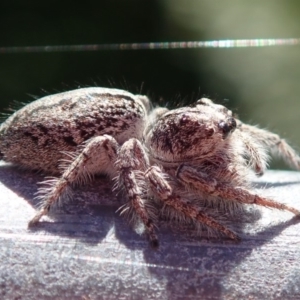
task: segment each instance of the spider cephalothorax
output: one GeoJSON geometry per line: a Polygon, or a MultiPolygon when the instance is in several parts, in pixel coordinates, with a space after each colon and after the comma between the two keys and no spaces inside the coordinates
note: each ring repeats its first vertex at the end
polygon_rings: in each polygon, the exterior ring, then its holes
{"type": "MultiPolygon", "coordinates": [[[[202,224],[219,231],[232,239],[239,239],[236,234],[206,213],[204,204],[207,199],[213,202],[253,204],[287,210],[299,216],[299,211],[293,208],[260,196],[251,191],[248,177],[252,168],[257,175],[262,175],[266,167],[269,152],[278,152],[293,168],[300,169],[300,158],[290,146],[276,134],[243,123],[235,118],[230,110],[205,98],[199,100],[193,105],[172,110],[164,108],[152,108],[148,97],[132,94],[122,90],[102,88],[86,88],[44,97],[35,101],[16,112],[0,126],[0,153],[3,160],[31,169],[38,169],[58,176],[48,181],[49,187],[40,189],[41,208],[34,218],[29,222],[30,226],[35,225],[68,190],[72,185],[83,182],[94,174],[105,173],[116,180],[118,188],[125,191],[126,203],[121,212],[131,212],[143,225],[152,245],[157,247],[158,243],[154,228],[154,224],[159,214],[155,207],[156,203],[161,203],[164,212],[172,211],[180,219],[190,220],[196,224],[202,224]]],[[[216,205],[214,215],[218,214],[218,205],[216,205]]]]}

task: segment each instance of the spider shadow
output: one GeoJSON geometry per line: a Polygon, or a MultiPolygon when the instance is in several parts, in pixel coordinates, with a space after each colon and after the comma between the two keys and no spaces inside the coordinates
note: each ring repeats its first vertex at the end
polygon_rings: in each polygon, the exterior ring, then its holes
{"type": "MultiPolygon", "coordinates": [[[[164,235],[164,240],[159,251],[155,252],[148,248],[144,250],[144,259],[150,265],[149,270],[152,275],[163,281],[167,279],[167,283],[166,288],[171,296],[169,299],[173,299],[175,294],[180,295],[183,299],[186,295],[193,297],[215,299],[224,299],[224,287],[223,282],[227,280],[228,275],[240,265],[245,260],[252,255],[253,251],[261,248],[264,244],[268,243],[283,232],[287,228],[300,222],[299,218],[294,217],[288,221],[269,227],[255,235],[251,236],[242,235],[242,241],[237,243],[227,240],[207,239],[205,238],[198,241],[191,239],[184,241],[179,237],[164,235]],[[179,281],[180,287],[178,285],[179,281]]],[[[258,276],[259,265],[264,263],[264,259],[261,257],[259,262],[253,262],[253,269],[248,270],[254,278],[258,276]]],[[[243,280],[244,274],[240,270],[239,278],[243,280]]],[[[296,287],[300,285],[300,279],[298,277],[296,287]]],[[[279,255],[273,259],[279,259],[279,255]]]]}
{"type": "MultiPolygon", "coordinates": [[[[158,279],[166,283],[169,299],[173,299],[176,291],[183,299],[187,295],[197,297],[209,297],[213,299],[221,299],[224,288],[222,284],[228,274],[256,250],[269,242],[287,228],[298,223],[298,219],[292,217],[289,221],[265,228],[257,234],[248,235],[244,234],[244,226],[252,226],[262,217],[256,209],[247,214],[248,221],[235,222],[233,229],[241,235],[242,239],[240,243],[233,242],[223,238],[214,238],[200,237],[188,226],[182,226],[162,221],[158,232],[161,243],[160,248],[156,251],[150,248],[144,238],[139,236],[129,227],[124,219],[115,214],[115,209],[123,203],[112,195],[110,182],[102,178],[97,178],[90,185],[76,188],[74,192],[74,200],[69,203],[55,209],[53,216],[54,222],[41,222],[36,230],[42,230],[52,234],[80,240],[92,246],[98,245],[107,235],[110,230],[114,227],[116,238],[129,249],[133,251],[142,251],[150,273],[158,279]]],[[[34,195],[39,187],[38,183],[45,179],[42,175],[29,172],[6,165],[0,167],[0,181],[6,186],[28,201],[32,207],[37,205],[34,195]]],[[[254,269],[253,276],[257,276],[254,269]]]]}

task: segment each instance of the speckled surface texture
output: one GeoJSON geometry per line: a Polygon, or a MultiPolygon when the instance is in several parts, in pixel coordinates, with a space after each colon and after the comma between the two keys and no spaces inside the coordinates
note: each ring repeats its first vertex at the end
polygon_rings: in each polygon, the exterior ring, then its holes
{"type": "MultiPolygon", "coordinates": [[[[172,227],[163,222],[158,232],[161,243],[158,252],[150,249],[147,242],[128,227],[126,221],[115,213],[115,205],[118,205],[118,199],[111,195],[109,182],[99,178],[93,184],[74,191],[75,199],[70,205],[56,211],[55,216],[45,218],[36,231],[27,231],[27,223],[34,213],[34,194],[42,177],[0,164],[0,299],[195,299],[300,299],[300,222],[289,213],[255,208],[255,218],[247,222],[237,223],[234,229],[242,236],[241,243],[195,236],[194,232],[185,228],[172,227]],[[101,205],[112,202],[113,206],[101,205]]],[[[257,182],[258,192],[300,209],[300,172],[270,171],[257,182]]]]}

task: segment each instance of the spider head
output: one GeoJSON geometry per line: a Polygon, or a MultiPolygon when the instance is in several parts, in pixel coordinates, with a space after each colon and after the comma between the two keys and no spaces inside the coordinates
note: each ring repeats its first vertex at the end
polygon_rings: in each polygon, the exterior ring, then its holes
{"type": "Polygon", "coordinates": [[[204,98],[202,98],[196,102],[194,106],[195,106],[200,110],[206,110],[208,114],[210,114],[212,118],[214,115],[218,118],[219,116],[220,120],[218,126],[221,131],[223,134],[223,139],[227,138],[227,136],[235,130],[237,126],[237,122],[236,121],[232,116],[232,112],[225,107],[224,106],[213,103],[210,99],[204,98]],[[201,106],[206,106],[206,109],[201,108],[201,106]]]}
{"type": "Polygon", "coordinates": [[[235,129],[237,124],[230,110],[221,105],[214,104],[211,100],[203,98],[197,101],[194,105],[169,111],[160,116],[148,131],[145,137],[145,142],[148,149],[149,149],[150,155],[161,161],[172,162],[206,158],[210,156],[214,156],[217,151],[225,147],[230,139],[231,134],[235,129]]]}

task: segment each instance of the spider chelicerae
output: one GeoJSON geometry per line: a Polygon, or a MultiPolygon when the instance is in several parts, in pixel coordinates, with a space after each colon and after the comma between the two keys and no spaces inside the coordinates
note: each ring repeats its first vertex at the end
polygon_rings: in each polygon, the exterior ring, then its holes
{"type": "Polygon", "coordinates": [[[71,187],[91,179],[95,174],[102,173],[108,174],[117,184],[117,189],[124,191],[126,202],[120,211],[129,214],[143,225],[152,246],[158,247],[158,239],[154,228],[160,211],[197,224],[202,224],[217,231],[234,240],[239,239],[238,235],[229,229],[205,211],[205,201],[215,204],[214,209],[218,214],[218,203],[228,204],[228,210],[232,209],[229,203],[252,204],[289,211],[300,216],[297,209],[258,195],[252,192],[249,175],[253,171],[258,175],[262,175],[266,169],[269,152],[278,154],[295,169],[300,169],[300,157],[284,140],[274,133],[243,123],[233,116],[232,112],[222,105],[214,104],[211,100],[203,98],[188,106],[171,110],[160,107],[153,108],[151,103],[146,96],[132,94],[123,90],[93,87],[74,90],[44,97],[27,105],[10,116],[0,127],[0,155],[3,160],[29,169],[38,170],[56,176],[45,181],[45,185],[38,190],[38,197],[41,201],[40,209],[28,225],[35,226],[58,200],[68,195],[71,187]],[[156,207],[156,203],[160,203],[164,209],[159,211],[156,207]]]}

